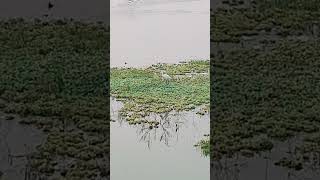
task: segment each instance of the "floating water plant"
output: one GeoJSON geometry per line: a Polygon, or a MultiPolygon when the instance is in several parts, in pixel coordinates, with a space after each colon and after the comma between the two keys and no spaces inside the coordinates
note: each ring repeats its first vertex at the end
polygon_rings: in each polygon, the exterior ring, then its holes
{"type": "Polygon", "coordinates": [[[319,1],[315,0],[306,1],[300,0],[265,0],[251,1],[248,6],[231,5],[231,1],[225,0],[224,7],[218,8],[212,13],[211,38],[217,48],[217,52],[213,52],[211,56],[212,64],[212,71],[211,78],[213,86],[211,88],[212,95],[211,100],[212,112],[211,122],[212,126],[211,131],[212,140],[210,149],[213,161],[220,163],[227,159],[232,161],[241,156],[249,159],[265,153],[277,152],[279,143],[282,145],[291,140],[301,136],[300,141],[296,141],[291,145],[290,153],[286,153],[280,157],[270,159],[275,165],[298,172],[302,169],[306,171],[313,169],[319,169],[319,130],[320,126],[318,108],[319,84],[317,80],[320,74],[318,69],[319,59],[319,26],[320,22],[319,15],[319,1]],[[254,48],[261,46],[266,48],[254,48]]]}
{"type": "Polygon", "coordinates": [[[109,65],[108,57],[109,39],[109,30],[102,24],[89,24],[77,22],[70,20],[41,21],[41,20],[28,21],[21,19],[13,19],[6,21],[0,21],[0,110],[6,113],[19,115],[28,117],[19,122],[28,125],[34,125],[46,132],[48,139],[38,147],[38,152],[32,158],[32,172],[46,179],[55,174],[60,174],[68,179],[96,179],[96,177],[107,176],[103,169],[107,169],[109,163],[91,163],[98,159],[102,162],[109,147],[107,131],[109,127],[108,114],[108,95],[105,87],[109,65]]]}
{"type": "Polygon", "coordinates": [[[132,68],[126,69],[113,68],[111,71],[111,95],[125,102],[124,107],[120,110],[122,115],[129,121],[138,121],[152,113],[163,113],[173,111],[181,111],[194,109],[198,106],[209,104],[209,76],[208,72],[209,68],[209,61],[192,61],[186,64],[168,65],[167,64],[155,65],[145,69],[136,69],[132,68]],[[185,77],[181,79],[173,79],[168,82],[162,80],[160,72],[164,70],[172,77],[176,74],[184,75],[185,77]],[[191,76],[186,76],[187,72],[198,72],[191,76]],[[206,74],[199,75],[199,73],[208,73],[206,74]]]}
{"type": "MultiPolygon", "coordinates": [[[[319,106],[316,99],[319,95],[319,84],[317,80],[320,75],[317,67],[320,47],[318,41],[312,41],[308,42],[279,40],[274,49],[267,53],[260,53],[253,50],[237,50],[226,54],[225,58],[212,58],[212,64],[213,72],[212,77],[213,85],[211,90],[213,96],[211,104],[213,105],[212,113],[215,115],[213,119],[212,138],[212,150],[214,157],[218,159],[224,156],[231,157],[240,152],[249,152],[258,153],[264,151],[268,151],[272,149],[275,141],[284,141],[299,135],[303,134],[307,136],[313,134],[318,134],[320,126],[318,119],[320,113],[316,110],[319,106]]],[[[304,163],[295,165],[294,168],[301,169],[304,163]]],[[[302,148],[301,145],[296,145],[298,149],[302,148]]],[[[278,165],[287,164],[284,161],[278,165]]],[[[306,146],[308,143],[304,141],[306,146]]]]}
{"type": "Polygon", "coordinates": [[[201,151],[204,156],[210,156],[210,139],[209,135],[206,135],[204,139],[199,141],[195,146],[200,148],[201,151]]]}
{"type": "Polygon", "coordinates": [[[262,0],[258,2],[259,7],[251,6],[244,8],[218,8],[211,16],[211,41],[216,42],[224,42],[239,43],[243,41],[243,39],[250,37],[255,37],[254,40],[262,37],[268,35],[270,39],[278,36],[282,37],[293,36],[307,35],[311,34],[315,35],[319,35],[319,22],[320,22],[318,9],[320,4],[318,0],[311,1],[297,0],[289,1],[285,0],[265,1],[262,0]]]}
{"type": "MultiPolygon", "coordinates": [[[[144,123],[145,124],[149,124],[149,129],[157,128],[159,123],[160,122],[147,121],[143,119],[153,113],[161,114],[173,111],[187,111],[196,109],[197,107],[201,107],[197,114],[204,115],[209,113],[209,105],[210,97],[209,88],[210,84],[209,75],[209,61],[199,61],[193,61],[176,64],[157,64],[145,69],[139,69],[131,68],[127,69],[121,68],[115,68],[111,69],[111,95],[124,103],[124,107],[120,110],[120,114],[132,125],[144,123]],[[169,80],[163,80],[160,72],[165,72],[172,78],[169,80]],[[179,74],[179,78],[175,77],[179,74]]],[[[201,141],[199,145],[206,155],[208,155],[208,146],[205,141],[201,141]],[[201,146],[206,145],[206,147],[201,146]]]]}

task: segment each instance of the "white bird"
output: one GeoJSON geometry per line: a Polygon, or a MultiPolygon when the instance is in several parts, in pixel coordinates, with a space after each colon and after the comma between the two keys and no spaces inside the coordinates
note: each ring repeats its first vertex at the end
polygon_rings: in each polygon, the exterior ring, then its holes
{"type": "Polygon", "coordinates": [[[171,80],[172,78],[167,74],[163,72],[165,71],[161,71],[161,76],[163,81],[164,80],[167,82],[171,80]]]}

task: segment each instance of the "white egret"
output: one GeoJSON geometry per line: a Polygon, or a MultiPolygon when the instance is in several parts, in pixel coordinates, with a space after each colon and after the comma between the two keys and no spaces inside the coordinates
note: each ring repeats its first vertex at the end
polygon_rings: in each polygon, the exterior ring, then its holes
{"type": "Polygon", "coordinates": [[[171,80],[172,78],[167,74],[163,72],[165,71],[161,71],[161,76],[163,81],[164,80],[167,82],[171,80]]]}

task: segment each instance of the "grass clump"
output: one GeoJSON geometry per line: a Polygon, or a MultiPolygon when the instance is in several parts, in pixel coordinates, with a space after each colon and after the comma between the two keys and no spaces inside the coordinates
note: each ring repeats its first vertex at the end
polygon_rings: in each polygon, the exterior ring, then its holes
{"type": "Polygon", "coordinates": [[[210,137],[209,135],[205,135],[205,138],[199,141],[195,146],[200,148],[201,152],[204,156],[210,156],[210,141],[209,137],[210,137]]]}
{"type": "Polygon", "coordinates": [[[204,61],[194,62],[192,61],[185,64],[168,65],[168,64],[157,65],[144,69],[137,69],[131,68],[127,69],[115,68],[111,69],[111,95],[119,99],[124,101],[124,106],[121,110],[122,115],[129,121],[137,122],[152,113],[163,113],[173,111],[181,111],[194,109],[198,106],[209,104],[210,97],[209,90],[210,83],[208,74],[206,75],[195,74],[193,77],[185,76],[181,78],[175,78],[174,74],[182,74],[188,72],[208,72],[209,68],[209,61],[204,61]],[[161,79],[160,71],[165,69],[172,78],[172,80],[168,82],[161,79]]]}
{"type": "MultiPolygon", "coordinates": [[[[143,123],[147,123],[152,125],[153,121],[144,120],[144,118],[154,113],[160,114],[173,111],[183,111],[192,110],[198,107],[201,107],[199,112],[196,114],[203,115],[209,112],[210,93],[209,66],[209,61],[205,61],[193,61],[176,64],[157,64],[145,69],[127,68],[115,68],[111,69],[111,95],[119,100],[124,101],[124,107],[120,110],[120,114],[131,124],[143,123]],[[162,80],[160,72],[165,71],[173,79],[169,81],[162,80]]],[[[205,139],[199,142],[196,146],[200,147],[204,155],[209,156],[209,146],[208,141],[205,139]]]]}
{"type": "Polygon", "coordinates": [[[208,69],[209,63],[208,61],[200,60],[197,61],[195,60],[187,62],[182,62],[178,64],[159,64],[153,65],[148,69],[161,70],[159,69],[164,70],[169,74],[172,75],[184,75],[188,73],[209,73],[209,67],[208,69]]]}

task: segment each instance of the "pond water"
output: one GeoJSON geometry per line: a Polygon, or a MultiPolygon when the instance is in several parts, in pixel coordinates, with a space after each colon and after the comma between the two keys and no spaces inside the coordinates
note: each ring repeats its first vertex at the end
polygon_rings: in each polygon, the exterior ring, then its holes
{"type": "Polygon", "coordinates": [[[16,0],[0,0],[0,18],[11,18],[15,17],[34,18],[43,18],[45,14],[49,14],[49,18],[73,18],[78,20],[87,21],[102,21],[108,23],[109,21],[109,1],[101,0],[70,0],[66,1],[58,0],[50,0],[54,5],[54,6],[49,12],[48,8],[48,4],[49,0],[31,0],[26,1],[16,0]]]}
{"type": "Polygon", "coordinates": [[[159,116],[155,115],[148,118],[160,122],[159,128],[149,129],[149,126],[144,127],[142,124],[130,125],[118,115],[118,110],[122,107],[122,103],[112,99],[111,102],[111,119],[116,121],[111,123],[110,149],[111,153],[110,159],[111,167],[111,180],[133,179],[146,180],[162,180],[167,179],[180,180],[196,180],[194,179],[209,180],[210,175],[209,158],[202,155],[200,150],[194,146],[199,140],[203,139],[204,134],[209,134],[209,115],[201,116],[195,114],[195,112],[188,112],[176,114],[172,113],[159,116]]]}
{"type": "Polygon", "coordinates": [[[210,1],[208,0],[111,0],[110,16],[111,36],[111,43],[110,47],[111,67],[136,66],[146,66],[157,63],[175,63],[182,61],[193,59],[209,59],[210,55],[210,1]]]}
{"type": "MultiPolygon", "coordinates": [[[[209,59],[210,55],[210,17],[209,0],[111,0],[111,10],[110,28],[111,38],[110,47],[111,67],[144,67],[159,63],[177,63],[181,61],[203,59],[209,59]]],[[[182,180],[193,180],[197,179],[206,180],[210,180],[210,159],[202,155],[200,149],[193,146],[204,138],[204,134],[209,134],[209,114],[201,117],[194,112],[172,113],[158,115],[154,115],[147,117],[160,123],[159,128],[151,128],[142,124],[130,125],[118,115],[118,110],[122,107],[122,103],[118,102],[113,99],[111,102],[111,117],[114,122],[111,122],[110,150],[111,180],[135,179],[144,180],[162,180],[167,179],[182,180]]]]}
{"type": "Polygon", "coordinates": [[[279,142],[275,143],[275,148],[269,152],[265,152],[250,158],[245,157],[241,156],[237,156],[232,159],[227,159],[225,158],[218,161],[212,161],[211,176],[212,180],[275,180],[320,180],[320,171],[319,156],[317,155],[307,163],[305,164],[303,169],[299,170],[291,169],[284,167],[276,165],[274,164],[282,158],[285,157],[289,159],[294,159],[295,155],[293,146],[300,140],[292,139],[285,142],[279,142]]]}
{"type": "Polygon", "coordinates": [[[30,161],[28,161],[28,157],[36,151],[36,146],[40,144],[45,140],[46,136],[39,130],[31,126],[23,125],[18,122],[21,118],[15,115],[11,115],[5,114],[0,111],[0,178],[7,179],[25,179],[27,174],[31,172],[27,170],[30,168],[30,161]],[[11,120],[6,120],[9,116],[11,120]]]}

